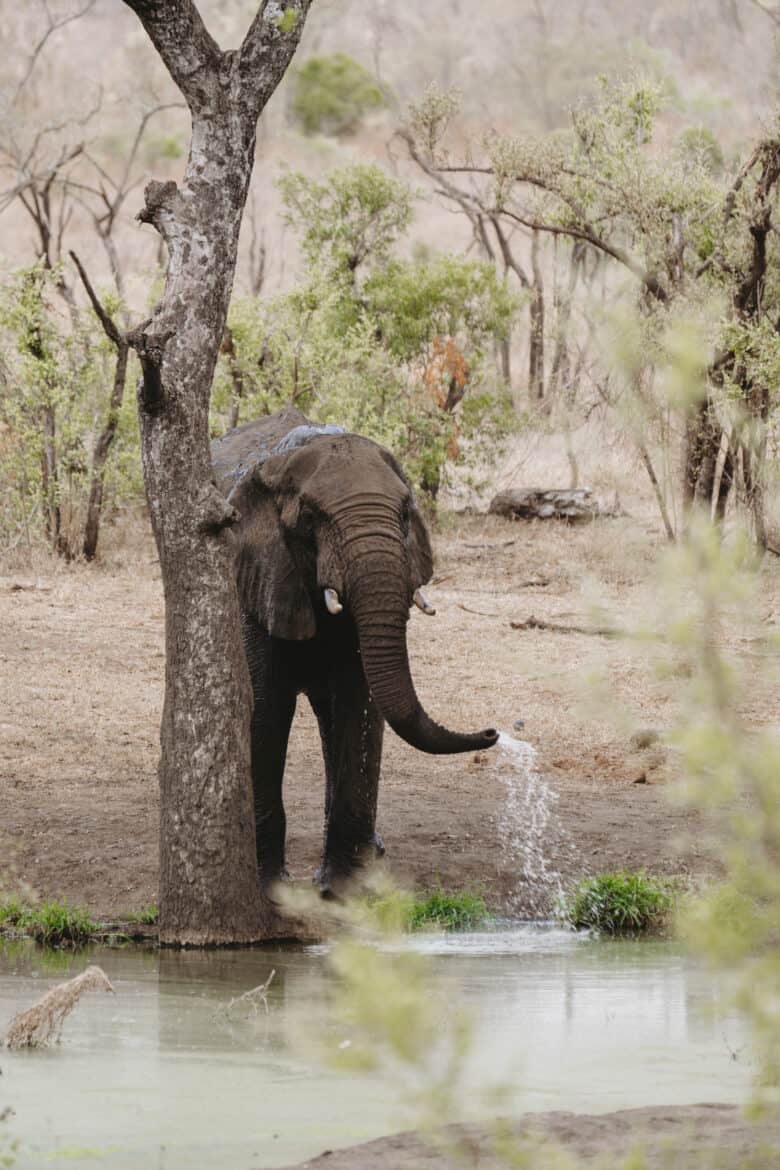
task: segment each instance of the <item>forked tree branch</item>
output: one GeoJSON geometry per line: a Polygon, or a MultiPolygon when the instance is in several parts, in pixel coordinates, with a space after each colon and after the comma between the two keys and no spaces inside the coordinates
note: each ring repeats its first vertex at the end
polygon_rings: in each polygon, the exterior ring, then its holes
{"type": "Polygon", "coordinates": [[[190,0],[123,0],[137,15],[193,114],[206,115],[216,110],[225,81],[237,73],[240,91],[233,94],[233,99],[248,103],[256,118],[283,75],[298,43],[312,0],[263,0],[238,52],[223,52],[208,31],[195,4],[190,0]]]}

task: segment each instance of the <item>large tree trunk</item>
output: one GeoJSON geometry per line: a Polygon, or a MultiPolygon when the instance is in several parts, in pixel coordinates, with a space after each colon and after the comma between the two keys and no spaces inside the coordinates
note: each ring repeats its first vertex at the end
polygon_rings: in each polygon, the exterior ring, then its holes
{"type": "Polygon", "coordinates": [[[161,732],[160,941],[198,945],[252,941],[279,932],[272,909],[259,893],[256,866],[249,749],[250,685],[241,639],[230,527],[236,516],[214,486],[208,444],[208,411],[211,386],[234,277],[239,230],[253,164],[257,117],[282,76],[294,50],[311,0],[288,0],[285,9],[266,1],[257,15],[240,50],[221,53],[189,0],[129,0],[191,107],[192,136],[184,183],[150,183],[140,218],[156,227],[167,244],[169,259],[165,292],[151,319],[131,338],[142,364],[139,409],[145,486],[161,564],[166,606],[166,692],[161,732]]]}

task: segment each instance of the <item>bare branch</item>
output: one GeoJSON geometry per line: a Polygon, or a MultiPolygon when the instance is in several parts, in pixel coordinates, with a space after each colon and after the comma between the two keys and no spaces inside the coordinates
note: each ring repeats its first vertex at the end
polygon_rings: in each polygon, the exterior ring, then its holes
{"type": "Polygon", "coordinates": [[[87,0],[83,7],[59,20],[54,20],[46,8],[49,23],[47,29],[34,48],[30,56],[25,72],[16,89],[11,104],[16,104],[34,69],[38,59],[48,40],[52,34],[68,24],[84,16],[95,4],[97,0],[87,0]]]}
{"type": "Polygon", "coordinates": [[[763,0],[751,0],[754,6],[766,15],[775,25],[780,27],[780,7],[774,6],[772,7],[763,0]]]}
{"type": "Polygon", "coordinates": [[[70,249],[69,254],[77,269],[94,311],[109,339],[118,347],[122,344],[124,339],[120,331],[96,294],[79,258],[75,252],[70,249]]]}

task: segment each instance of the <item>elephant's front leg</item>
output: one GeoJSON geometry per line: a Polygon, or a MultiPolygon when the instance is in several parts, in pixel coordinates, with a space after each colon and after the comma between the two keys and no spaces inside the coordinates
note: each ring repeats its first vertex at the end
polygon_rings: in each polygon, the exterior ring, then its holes
{"type": "Polygon", "coordinates": [[[384,848],[375,828],[384,721],[368,690],[359,657],[355,657],[335,671],[328,680],[328,687],[309,694],[320,727],[326,771],[326,791],[323,859],[319,875],[320,889],[327,895],[368,858],[383,854],[384,848]]]}
{"type": "Polygon", "coordinates": [[[258,872],[261,884],[267,886],[286,875],[285,862],[286,817],[282,797],[282,785],[290,727],[295,712],[296,694],[286,662],[285,647],[271,637],[250,617],[242,614],[242,628],[253,691],[253,710],[251,722],[251,762],[258,872]]]}

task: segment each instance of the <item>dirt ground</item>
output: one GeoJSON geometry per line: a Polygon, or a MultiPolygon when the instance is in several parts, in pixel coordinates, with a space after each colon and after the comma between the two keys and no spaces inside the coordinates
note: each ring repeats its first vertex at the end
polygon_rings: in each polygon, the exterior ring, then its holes
{"type": "Polygon", "coordinates": [[[425,1143],[417,1133],[402,1133],[346,1149],[326,1152],[289,1170],[381,1170],[446,1170],[478,1165],[483,1170],[498,1170],[509,1165],[533,1165],[537,1170],[554,1169],[570,1163],[561,1161],[561,1150],[584,1165],[640,1165],[651,1170],[689,1170],[739,1166],[747,1170],[775,1170],[780,1164],[780,1123],[756,1125],[746,1121],[741,1111],[732,1105],[705,1105],[640,1108],[593,1116],[563,1112],[528,1114],[512,1124],[513,1150],[526,1153],[515,1160],[495,1156],[496,1136],[473,1128],[449,1130],[443,1149],[425,1143]],[[643,1152],[640,1158],[630,1157],[638,1148],[643,1152]],[[460,1154],[454,1151],[460,1142],[460,1154]]]}
{"type": "MultiPolygon", "coordinates": [[[[670,726],[674,681],[655,669],[667,647],[584,633],[511,629],[510,622],[536,617],[560,625],[593,625],[592,601],[601,605],[601,621],[628,630],[659,611],[656,566],[663,541],[655,517],[622,516],[575,529],[552,522],[515,523],[490,516],[448,517],[436,539],[436,577],[429,593],[439,612],[433,619],[414,611],[410,626],[410,657],[419,692],[431,715],[458,729],[524,726],[518,734],[536,746],[541,772],[557,798],[543,843],[547,865],[566,879],[619,866],[698,877],[716,869],[699,817],[668,799],[675,763],[659,743],[637,748],[634,733],[670,726]]],[[[103,565],[66,567],[48,559],[6,565],[0,580],[0,870],[7,883],[85,905],[100,916],[114,916],[156,901],[158,798],[155,772],[164,669],[162,596],[156,556],[148,535],[108,533],[103,565]]],[[[499,749],[477,755],[433,757],[417,753],[388,731],[378,819],[392,871],[401,882],[423,888],[480,885],[493,907],[529,913],[540,910],[539,890],[522,877],[523,853],[501,845],[511,764],[499,749]]],[[[295,878],[308,881],[318,862],[322,828],[323,778],[315,721],[304,699],[300,701],[293,730],[286,780],[290,867],[295,878]]],[[[761,571],[762,620],[770,626],[780,620],[780,569],[775,561],[761,571]]],[[[745,713],[757,724],[777,720],[773,694],[755,684],[745,713]]],[[[751,655],[750,640],[726,630],[734,651],[751,655]]]]}

